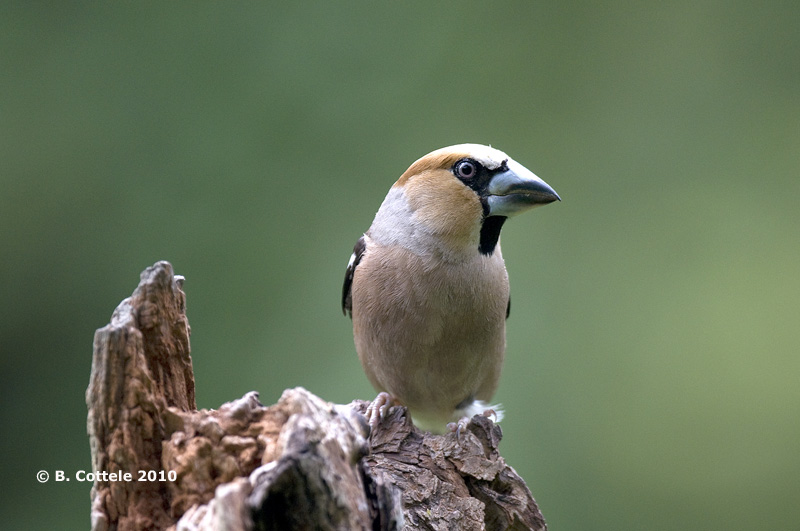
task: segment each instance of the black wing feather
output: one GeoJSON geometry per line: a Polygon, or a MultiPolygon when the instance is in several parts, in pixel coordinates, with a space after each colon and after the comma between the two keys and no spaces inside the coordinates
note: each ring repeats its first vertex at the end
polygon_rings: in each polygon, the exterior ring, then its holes
{"type": "Polygon", "coordinates": [[[344,281],[342,295],[342,306],[343,314],[352,317],[352,283],[355,271],[362,258],[366,248],[366,242],[363,235],[357,242],[354,247],[353,253],[347,268],[344,281]]]}

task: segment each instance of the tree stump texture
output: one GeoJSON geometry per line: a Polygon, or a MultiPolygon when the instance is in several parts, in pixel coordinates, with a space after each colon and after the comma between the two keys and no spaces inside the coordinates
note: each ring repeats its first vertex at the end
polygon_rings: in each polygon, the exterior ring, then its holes
{"type": "Polygon", "coordinates": [[[328,403],[303,388],[287,389],[276,404],[265,407],[253,391],[214,410],[197,410],[182,277],[175,276],[169,262],[159,262],[142,272],[138,288],[112,313],[111,322],[95,333],[92,369],[86,396],[93,471],[108,473],[97,478],[91,492],[91,526],[94,531],[154,529],[193,530],[372,530],[431,529],[544,530],[547,526],[527,486],[497,452],[502,430],[486,417],[476,416],[459,431],[437,436],[414,428],[403,407],[392,407],[384,420],[371,432],[363,415],[369,403],[357,400],[345,406],[328,403]],[[111,475],[131,473],[129,481],[111,475]]]}

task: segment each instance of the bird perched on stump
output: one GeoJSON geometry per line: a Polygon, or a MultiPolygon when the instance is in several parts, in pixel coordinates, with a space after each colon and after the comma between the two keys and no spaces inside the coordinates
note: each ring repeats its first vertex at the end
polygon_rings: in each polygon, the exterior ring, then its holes
{"type": "Polygon", "coordinates": [[[346,271],[342,300],[343,312],[351,314],[356,350],[367,377],[380,393],[367,412],[371,426],[375,426],[393,402],[407,407],[416,426],[440,434],[451,423],[492,409],[498,418],[502,412],[488,404],[497,387],[506,348],[505,322],[510,310],[509,282],[500,247],[500,231],[507,218],[529,209],[561,199],[556,192],[541,179],[500,150],[477,144],[462,144],[436,150],[414,162],[391,187],[367,232],[357,241],[346,271]]]}

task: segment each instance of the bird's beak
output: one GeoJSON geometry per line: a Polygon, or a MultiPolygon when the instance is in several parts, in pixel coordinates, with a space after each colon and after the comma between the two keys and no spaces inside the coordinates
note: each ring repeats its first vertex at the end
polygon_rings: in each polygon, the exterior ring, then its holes
{"type": "Polygon", "coordinates": [[[507,170],[498,173],[492,177],[486,190],[489,209],[489,216],[511,216],[531,208],[551,203],[560,199],[559,195],[546,183],[529,170],[511,158],[507,162],[507,170]]]}

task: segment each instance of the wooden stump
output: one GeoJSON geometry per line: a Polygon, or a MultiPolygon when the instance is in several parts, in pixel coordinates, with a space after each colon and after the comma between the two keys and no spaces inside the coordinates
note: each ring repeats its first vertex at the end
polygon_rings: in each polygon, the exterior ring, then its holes
{"type": "Polygon", "coordinates": [[[363,414],[368,403],[359,400],[345,406],[328,403],[302,388],[287,389],[275,405],[263,406],[254,391],[215,410],[196,410],[182,276],[176,277],[169,262],[159,262],[142,273],[138,288],[114,310],[110,324],[96,331],[91,376],[86,398],[93,471],[102,473],[92,488],[91,521],[93,530],[176,529],[284,530],[423,529],[547,529],[544,520],[525,483],[497,452],[502,430],[487,418],[478,415],[460,432],[436,436],[413,427],[403,407],[395,407],[371,434],[363,414]]]}

